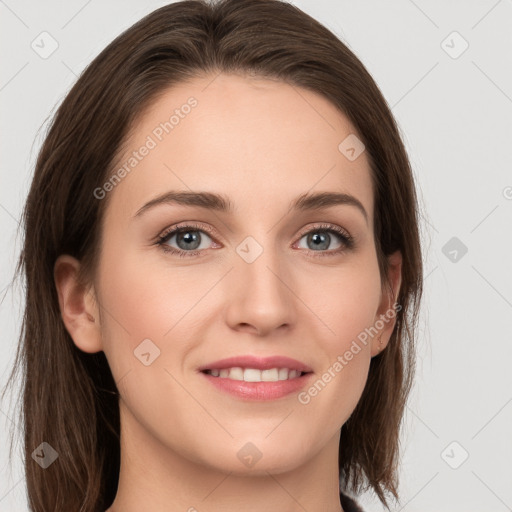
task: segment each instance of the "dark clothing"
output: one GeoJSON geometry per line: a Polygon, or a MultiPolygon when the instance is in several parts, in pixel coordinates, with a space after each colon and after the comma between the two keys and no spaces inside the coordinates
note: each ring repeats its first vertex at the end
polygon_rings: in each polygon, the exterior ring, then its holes
{"type": "Polygon", "coordinates": [[[353,498],[351,498],[347,495],[342,492],[340,492],[340,501],[344,512],[364,512],[363,510],[353,498]]]}

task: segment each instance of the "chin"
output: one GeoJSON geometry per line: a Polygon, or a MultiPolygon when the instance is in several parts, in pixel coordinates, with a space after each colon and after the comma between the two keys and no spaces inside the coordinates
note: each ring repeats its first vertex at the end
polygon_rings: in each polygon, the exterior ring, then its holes
{"type": "Polygon", "coordinates": [[[298,467],[308,459],[308,454],[303,451],[304,443],[289,443],[283,450],[283,442],[279,440],[271,442],[267,440],[257,440],[251,441],[247,439],[240,441],[234,441],[230,446],[226,446],[222,453],[210,453],[206,463],[211,467],[225,473],[231,473],[238,476],[268,476],[268,473],[276,474],[285,473],[298,467]]]}

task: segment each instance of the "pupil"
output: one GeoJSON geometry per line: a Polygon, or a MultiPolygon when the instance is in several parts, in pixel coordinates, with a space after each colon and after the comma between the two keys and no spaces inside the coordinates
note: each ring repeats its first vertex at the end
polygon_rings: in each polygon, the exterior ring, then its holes
{"type": "Polygon", "coordinates": [[[177,243],[180,248],[185,249],[196,249],[200,244],[200,237],[197,233],[193,234],[195,232],[187,231],[186,232],[178,233],[177,238],[177,243]],[[183,238],[186,243],[183,248],[180,243],[183,238]],[[190,245],[190,242],[195,243],[195,245],[190,245]]]}
{"type": "Polygon", "coordinates": [[[324,249],[328,248],[329,244],[330,238],[329,234],[325,233],[320,234],[316,233],[314,234],[309,236],[309,241],[313,241],[316,247],[316,249],[320,248],[324,249]]]}

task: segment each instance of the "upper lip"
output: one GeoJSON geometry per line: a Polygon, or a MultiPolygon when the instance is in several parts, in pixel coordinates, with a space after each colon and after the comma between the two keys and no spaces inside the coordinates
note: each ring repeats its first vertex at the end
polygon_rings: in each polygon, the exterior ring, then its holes
{"type": "Polygon", "coordinates": [[[311,368],[305,364],[297,360],[284,356],[278,355],[266,357],[260,357],[249,355],[245,355],[241,356],[236,356],[215,361],[200,367],[199,371],[237,367],[257,369],[264,370],[274,368],[286,368],[303,372],[312,372],[311,368]]]}

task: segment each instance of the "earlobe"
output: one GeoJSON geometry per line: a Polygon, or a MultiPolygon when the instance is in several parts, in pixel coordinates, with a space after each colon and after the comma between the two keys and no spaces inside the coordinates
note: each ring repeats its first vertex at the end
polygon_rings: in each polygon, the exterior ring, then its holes
{"type": "Polygon", "coordinates": [[[382,352],[387,345],[393,332],[396,322],[396,309],[395,304],[398,298],[402,279],[402,256],[399,250],[388,256],[388,278],[390,287],[382,291],[382,297],[375,320],[375,325],[379,332],[373,339],[371,353],[372,357],[382,352]]]}
{"type": "Polygon", "coordinates": [[[81,350],[88,353],[95,353],[103,350],[101,339],[101,334],[99,318],[99,312],[93,288],[84,286],[78,279],[80,263],[77,259],[67,255],[60,255],[56,261],[54,267],[54,280],[57,291],[61,316],[64,324],[75,344],[81,350]]]}

